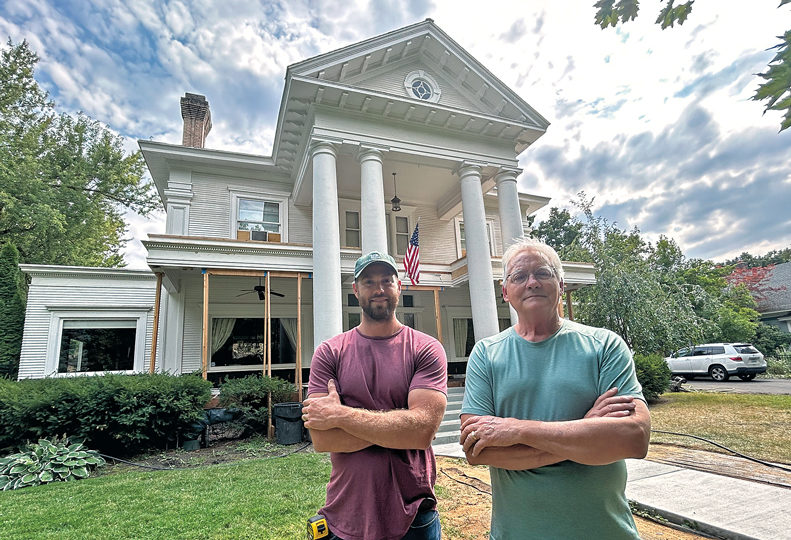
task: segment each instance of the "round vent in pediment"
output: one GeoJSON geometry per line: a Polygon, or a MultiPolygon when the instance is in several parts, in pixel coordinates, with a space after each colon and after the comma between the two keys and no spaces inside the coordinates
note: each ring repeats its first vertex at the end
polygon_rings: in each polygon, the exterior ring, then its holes
{"type": "Polygon", "coordinates": [[[434,103],[438,102],[441,94],[441,90],[436,80],[423,70],[417,70],[409,73],[405,78],[404,83],[404,87],[407,95],[412,98],[434,103]]]}

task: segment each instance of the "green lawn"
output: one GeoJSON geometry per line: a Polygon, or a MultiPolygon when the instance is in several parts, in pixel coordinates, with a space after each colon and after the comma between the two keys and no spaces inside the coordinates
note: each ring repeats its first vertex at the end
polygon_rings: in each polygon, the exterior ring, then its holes
{"type": "MultiPolygon", "coordinates": [[[[751,457],[773,461],[791,463],[791,395],[734,394],[695,392],[691,393],[672,393],[664,394],[660,403],[651,404],[652,429],[691,434],[711,440],[751,457]]],[[[694,439],[653,433],[650,441],[669,443],[711,451],[722,451],[714,446],[694,439]]]]}
{"type": "Polygon", "coordinates": [[[117,473],[75,482],[53,484],[0,493],[0,536],[4,539],[96,539],[119,538],[152,539],[305,539],[306,520],[323,505],[330,468],[328,455],[299,453],[281,459],[251,460],[186,470],[117,473]]]}

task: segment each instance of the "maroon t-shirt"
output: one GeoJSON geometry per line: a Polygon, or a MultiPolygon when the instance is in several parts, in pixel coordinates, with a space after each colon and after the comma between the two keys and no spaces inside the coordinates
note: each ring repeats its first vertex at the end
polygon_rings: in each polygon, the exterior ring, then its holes
{"type": "MultiPolygon", "coordinates": [[[[433,488],[436,480],[435,458],[432,449],[420,450],[389,449],[374,445],[356,452],[347,453],[331,452],[332,471],[324,507],[320,511],[335,534],[347,540],[386,540],[403,538],[425,498],[436,499],[433,488]]],[[[327,393],[327,382],[333,378],[343,404],[352,407],[383,411],[408,408],[408,392],[414,389],[432,389],[447,394],[447,361],[443,347],[435,338],[405,326],[396,335],[385,338],[373,338],[362,335],[356,328],[325,341],[315,351],[311,366],[308,394],[327,393]]]]}

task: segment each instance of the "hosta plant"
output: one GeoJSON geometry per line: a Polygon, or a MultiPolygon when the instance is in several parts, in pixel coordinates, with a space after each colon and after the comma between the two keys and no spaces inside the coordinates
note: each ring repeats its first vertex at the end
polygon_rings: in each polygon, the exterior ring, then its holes
{"type": "Polygon", "coordinates": [[[82,444],[68,444],[68,439],[49,441],[41,438],[37,444],[29,444],[27,450],[0,459],[0,490],[5,491],[54,482],[78,480],[89,476],[90,471],[105,464],[105,460],[95,451],[85,449],[82,444]]]}

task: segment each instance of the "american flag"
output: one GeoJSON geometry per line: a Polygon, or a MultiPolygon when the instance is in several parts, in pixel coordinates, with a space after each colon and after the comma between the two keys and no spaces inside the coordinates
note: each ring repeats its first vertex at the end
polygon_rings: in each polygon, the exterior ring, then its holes
{"type": "Polygon", "coordinates": [[[406,275],[410,278],[413,286],[419,283],[420,272],[419,265],[419,224],[416,224],[415,228],[411,236],[404,258],[404,263],[406,275]]]}

